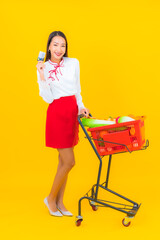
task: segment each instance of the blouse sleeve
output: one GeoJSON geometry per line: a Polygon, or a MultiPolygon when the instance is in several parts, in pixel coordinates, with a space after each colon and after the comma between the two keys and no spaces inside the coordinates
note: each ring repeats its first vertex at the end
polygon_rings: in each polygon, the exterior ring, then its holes
{"type": "Polygon", "coordinates": [[[78,108],[79,112],[78,110],[78,115],[80,114],[80,110],[84,108],[85,108],[85,107],[82,101],[81,91],[80,80],[80,70],[79,61],[80,60],[76,59],[76,75],[77,87],[77,91],[76,96],[78,108]]]}
{"type": "Polygon", "coordinates": [[[52,103],[54,99],[53,96],[52,91],[50,87],[46,81],[42,81],[40,77],[40,75],[38,69],[37,70],[37,80],[39,87],[39,94],[43,99],[44,101],[48,103],[52,103]]]}

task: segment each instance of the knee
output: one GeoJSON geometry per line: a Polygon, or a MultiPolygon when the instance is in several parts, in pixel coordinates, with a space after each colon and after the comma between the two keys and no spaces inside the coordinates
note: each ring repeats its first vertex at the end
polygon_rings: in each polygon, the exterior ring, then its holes
{"type": "Polygon", "coordinates": [[[72,152],[67,149],[68,150],[64,149],[66,150],[61,150],[61,153],[59,153],[59,160],[60,162],[63,166],[64,167],[68,170],[72,169],[75,165],[75,158],[73,152],[72,150],[72,152]]]}
{"type": "Polygon", "coordinates": [[[75,165],[75,160],[74,159],[70,159],[67,161],[65,161],[65,165],[68,170],[72,169],[75,165]]]}
{"type": "Polygon", "coordinates": [[[71,163],[71,167],[72,169],[75,165],[75,161],[74,159],[71,163]]]}

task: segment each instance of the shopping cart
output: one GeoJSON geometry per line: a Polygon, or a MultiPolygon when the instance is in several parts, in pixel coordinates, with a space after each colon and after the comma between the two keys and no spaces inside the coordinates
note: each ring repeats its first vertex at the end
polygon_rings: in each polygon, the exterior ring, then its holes
{"type": "MultiPolygon", "coordinates": [[[[116,210],[120,211],[126,214],[125,218],[123,218],[122,223],[124,226],[128,227],[136,214],[141,204],[139,204],[115,192],[108,188],[108,184],[112,155],[115,154],[127,152],[132,153],[130,152],[140,150],[145,150],[149,146],[149,142],[147,139],[145,143],[145,138],[144,119],[142,118],[133,121],[108,125],[97,127],[92,128],[88,128],[87,131],[82,123],[81,118],[85,116],[81,113],[78,117],[78,120],[86,136],[90,143],[100,162],[99,165],[99,169],[98,174],[97,183],[93,185],[91,189],[83,196],[85,197],[80,198],[78,205],[78,216],[76,216],[76,226],[80,226],[83,219],[81,212],[81,203],[83,199],[88,199],[90,205],[95,212],[98,208],[98,206],[103,207],[109,207],[116,210]],[[127,204],[109,201],[98,199],[98,195],[99,187],[102,189],[107,191],[127,201],[127,204]],[[107,155],[109,155],[108,167],[107,172],[106,181],[100,185],[100,179],[102,167],[102,158],[107,155]],[[90,137],[87,132],[90,132],[90,137]]],[[[92,117],[91,113],[89,113],[89,116],[92,117]]]]}

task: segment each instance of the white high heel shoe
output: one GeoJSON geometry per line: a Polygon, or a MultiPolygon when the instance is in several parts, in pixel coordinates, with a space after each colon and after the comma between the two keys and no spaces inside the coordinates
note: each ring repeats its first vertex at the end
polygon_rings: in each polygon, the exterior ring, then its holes
{"type": "Polygon", "coordinates": [[[73,216],[73,214],[71,212],[67,211],[62,211],[57,205],[57,209],[65,216],[73,216]]]}
{"type": "Polygon", "coordinates": [[[44,200],[44,202],[48,209],[51,215],[54,216],[60,217],[63,216],[59,211],[54,212],[50,210],[49,205],[47,200],[47,196],[44,200]]]}

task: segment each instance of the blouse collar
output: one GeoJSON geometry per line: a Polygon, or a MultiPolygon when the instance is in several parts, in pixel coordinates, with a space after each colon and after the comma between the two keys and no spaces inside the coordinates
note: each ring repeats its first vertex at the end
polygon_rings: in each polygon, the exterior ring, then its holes
{"type": "Polygon", "coordinates": [[[49,58],[48,62],[53,65],[62,65],[63,61],[64,63],[64,58],[62,56],[62,59],[59,64],[55,62],[52,62],[49,58]]]}

